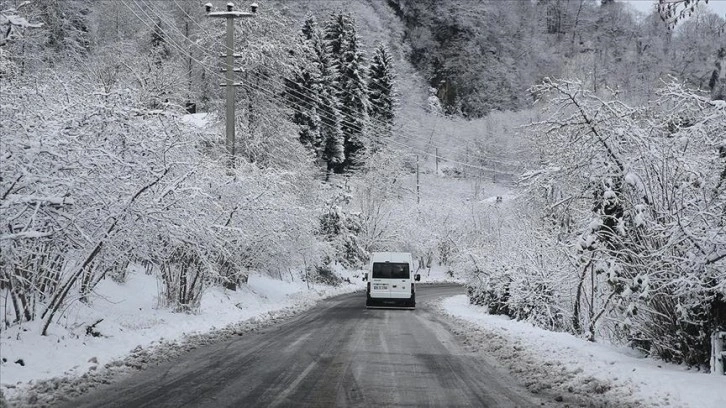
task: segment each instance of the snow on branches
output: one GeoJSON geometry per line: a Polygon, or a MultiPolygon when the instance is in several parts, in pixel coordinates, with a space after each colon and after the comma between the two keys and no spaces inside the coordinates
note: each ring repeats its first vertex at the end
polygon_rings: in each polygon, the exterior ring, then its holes
{"type": "Polygon", "coordinates": [[[529,291],[513,284],[524,275],[542,288],[537,298],[552,302],[566,314],[565,327],[594,341],[598,335],[623,339],[664,358],[694,365],[708,364],[708,334],[726,323],[717,310],[726,302],[726,149],[722,135],[726,134],[726,110],[722,104],[694,92],[674,81],[663,84],[658,99],[644,107],[630,107],[609,94],[588,92],[579,82],[546,80],[532,90],[540,96],[543,120],[533,125],[533,140],[540,152],[539,169],[532,169],[526,180],[532,225],[521,232],[510,232],[537,255],[538,263],[520,259],[493,263],[486,287],[491,287],[493,275],[505,290],[493,290],[506,305],[508,314],[516,316],[516,301],[529,291]],[[547,263],[559,266],[546,270],[547,263]]]}
{"type": "Polygon", "coordinates": [[[316,207],[302,198],[310,196],[312,172],[267,168],[240,161],[235,168],[228,168],[221,139],[184,124],[172,106],[150,111],[131,89],[100,94],[88,89],[83,75],[68,75],[61,78],[30,78],[7,90],[0,105],[0,132],[14,137],[4,139],[0,170],[0,217],[6,221],[0,238],[0,287],[10,301],[3,317],[6,325],[44,319],[43,333],[72,300],[91,301],[90,293],[104,277],[124,282],[129,264],[143,264],[160,278],[160,305],[180,311],[195,311],[205,286],[222,283],[231,288],[244,281],[250,270],[274,272],[303,263],[298,250],[314,241],[316,207]]]}

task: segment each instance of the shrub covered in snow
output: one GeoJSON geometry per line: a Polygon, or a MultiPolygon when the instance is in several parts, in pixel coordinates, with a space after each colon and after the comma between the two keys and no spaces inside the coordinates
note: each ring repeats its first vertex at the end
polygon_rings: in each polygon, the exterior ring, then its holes
{"type": "Polygon", "coordinates": [[[314,171],[307,163],[256,165],[241,159],[231,168],[219,137],[183,123],[180,111],[170,105],[161,110],[149,109],[132,88],[98,93],[88,89],[83,73],[63,75],[49,72],[34,78],[21,78],[3,92],[0,122],[3,134],[14,136],[3,140],[1,217],[8,222],[0,238],[0,289],[8,301],[1,306],[6,325],[44,318],[44,331],[71,300],[91,301],[90,294],[104,277],[123,282],[130,263],[148,265],[148,271],[159,275],[161,305],[180,311],[193,311],[198,307],[203,289],[210,285],[242,283],[250,270],[273,273],[303,265],[317,242],[315,220],[320,210],[315,202],[314,171]]]}
{"type": "Polygon", "coordinates": [[[575,82],[546,80],[534,90],[547,101],[541,114],[545,117],[534,126],[533,138],[540,151],[541,162],[522,178],[529,190],[511,214],[502,214],[500,225],[505,226],[494,245],[478,250],[483,261],[475,271],[474,302],[485,301],[491,309],[547,327],[564,327],[593,341],[599,336],[630,342],[668,360],[699,366],[708,365],[709,333],[726,325],[726,317],[720,312],[726,300],[726,239],[723,216],[726,206],[726,156],[721,140],[726,131],[726,109],[674,82],[665,84],[657,101],[645,107],[629,107],[612,96],[593,94],[575,82]]]}

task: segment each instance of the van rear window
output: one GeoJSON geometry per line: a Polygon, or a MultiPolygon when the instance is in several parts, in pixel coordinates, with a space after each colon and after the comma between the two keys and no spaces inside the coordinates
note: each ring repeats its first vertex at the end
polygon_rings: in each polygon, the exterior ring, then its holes
{"type": "Polygon", "coordinates": [[[410,278],[409,263],[373,263],[372,272],[372,278],[395,279],[406,279],[410,278]]]}

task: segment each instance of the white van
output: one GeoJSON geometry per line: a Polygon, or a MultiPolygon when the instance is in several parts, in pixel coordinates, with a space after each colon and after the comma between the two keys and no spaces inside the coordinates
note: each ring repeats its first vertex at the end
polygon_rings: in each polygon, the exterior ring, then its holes
{"type": "Polygon", "coordinates": [[[373,252],[371,258],[369,273],[366,273],[363,279],[368,281],[366,295],[366,306],[394,306],[398,305],[411,308],[415,307],[415,281],[420,281],[420,274],[413,275],[413,259],[410,253],[384,252],[373,252]]]}

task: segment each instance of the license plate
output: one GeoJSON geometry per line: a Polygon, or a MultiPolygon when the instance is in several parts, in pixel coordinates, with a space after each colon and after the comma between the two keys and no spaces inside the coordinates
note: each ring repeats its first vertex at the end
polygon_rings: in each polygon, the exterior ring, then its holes
{"type": "Polygon", "coordinates": [[[374,284],[373,287],[374,290],[384,290],[388,289],[388,285],[386,284],[374,284]]]}

